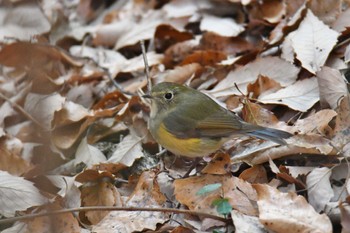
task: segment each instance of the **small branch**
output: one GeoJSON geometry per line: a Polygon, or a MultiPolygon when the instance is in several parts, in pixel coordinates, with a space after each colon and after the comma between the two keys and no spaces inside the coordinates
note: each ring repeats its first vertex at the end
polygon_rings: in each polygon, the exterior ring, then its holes
{"type": "Polygon", "coordinates": [[[145,67],[146,76],[147,80],[147,83],[148,93],[152,92],[151,91],[151,86],[152,88],[151,84],[149,68],[146,52],[144,41],[145,40],[141,40],[140,43],[142,51],[143,58],[145,67]]]}
{"type": "Polygon", "coordinates": [[[217,220],[224,222],[227,222],[228,220],[222,217],[198,211],[184,210],[169,208],[147,208],[125,207],[103,206],[91,206],[87,207],[82,207],[67,209],[60,210],[44,213],[33,214],[3,219],[0,220],[0,225],[2,224],[6,224],[11,223],[16,221],[33,219],[39,217],[43,217],[56,215],[74,212],[83,211],[141,211],[164,212],[170,212],[174,213],[183,214],[197,215],[217,220]]]}
{"type": "Polygon", "coordinates": [[[10,99],[4,95],[0,92],[0,98],[8,102],[14,108],[28,119],[31,121],[40,128],[45,131],[47,130],[42,125],[42,124],[35,119],[22,108],[21,106],[14,102],[10,99]]]}

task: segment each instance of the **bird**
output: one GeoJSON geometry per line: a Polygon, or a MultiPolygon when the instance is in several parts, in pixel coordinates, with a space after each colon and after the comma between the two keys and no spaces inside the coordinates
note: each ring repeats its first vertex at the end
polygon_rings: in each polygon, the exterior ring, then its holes
{"type": "Polygon", "coordinates": [[[222,145],[233,137],[239,135],[246,135],[265,140],[269,140],[282,145],[286,144],[285,139],[293,136],[289,132],[248,123],[243,120],[233,112],[221,106],[206,94],[187,86],[175,83],[167,82],[162,82],[152,87],[151,92],[143,96],[151,100],[149,121],[148,126],[150,133],[157,142],[166,149],[177,155],[193,158],[204,157],[209,155],[220,149],[222,145]]]}

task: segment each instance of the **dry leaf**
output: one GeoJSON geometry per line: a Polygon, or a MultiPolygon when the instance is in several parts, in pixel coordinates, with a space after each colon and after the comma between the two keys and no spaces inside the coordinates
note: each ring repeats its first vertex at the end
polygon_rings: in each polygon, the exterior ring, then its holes
{"type": "Polygon", "coordinates": [[[0,213],[6,217],[13,217],[17,211],[23,211],[31,207],[35,206],[39,206],[45,204],[47,200],[39,191],[32,182],[26,180],[22,177],[13,176],[8,173],[4,171],[0,171],[0,196],[2,197],[0,200],[0,213]]]}
{"type": "Polygon", "coordinates": [[[88,144],[87,139],[85,136],[81,141],[76,151],[75,155],[74,166],[77,166],[81,163],[83,163],[89,168],[94,165],[106,161],[106,158],[104,154],[97,148],[88,144]]]}
{"type": "Polygon", "coordinates": [[[261,165],[255,165],[243,171],[239,176],[239,178],[253,184],[254,183],[267,183],[268,181],[266,169],[261,165]]]}
{"type": "Polygon", "coordinates": [[[283,193],[268,185],[258,184],[253,185],[258,194],[258,198],[259,216],[260,222],[264,224],[266,228],[273,231],[282,233],[286,232],[295,233],[307,231],[309,232],[332,233],[332,225],[328,217],[324,214],[320,215],[311,207],[303,197],[294,193],[283,193]]]}
{"type": "Polygon", "coordinates": [[[311,10],[308,10],[307,15],[301,23],[298,29],[287,36],[292,38],[290,38],[293,49],[296,54],[297,59],[301,62],[302,66],[310,72],[314,74],[324,65],[330,53],[334,46],[337,42],[337,38],[339,34],[335,31],[331,29],[321,21],[313,14],[311,10]]]}
{"type": "MultiPolygon", "coordinates": [[[[157,224],[161,224],[168,220],[168,216],[164,213],[160,212],[134,211],[129,212],[127,211],[113,211],[108,214],[100,223],[94,226],[92,230],[95,232],[112,232],[125,233],[137,231],[141,231],[147,229],[155,231],[157,224]]],[[[124,206],[136,207],[149,207],[160,208],[165,206],[166,197],[161,193],[158,185],[155,181],[155,172],[146,171],[141,175],[133,193],[129,197],[124,206]]]]}
{"type": "Polygon", "coordinates": [[[42,95],[33,93],[29,93],[26,98],[24,105],[24,109],[35,119],[42,124],[42,125],[46,130],[50,130],[52,127],[51,123],[54,118],[54,115],[56,111],[61,110],[65,102],[65,98],[60,95],[61,94],[46,95],[42,95]]]}
{"type": "Polygon", "coordinates": [[[22,40],[30,40],[33,36],[42,34],[48,32],[51,28],[50,23],[43,13],[38,4],[34,1],[25,1],[19,3],[15,5],[5,4],[0,8],[0,40],[3,41],[6,37],[11,38],[16,38],[22,40]]]}
{"type": "Polygon", "coordinates": [[[226,18],[218,17],[210,15],[204,15],[202,21],[201,19],[200,28],[203,31],[208,31],[213,32],[219,35],[229,37],[233,37],[239,35],[244,29],[244,27],[238,24],[231,18],[226,18]]]}
{"type": "Polygon", "coordinates": [[[341,12],[342,5],[342,1],[340,0],[312,0],[307,2],[307,4],[310,9],[315,15],[316,16],[326,24],[328,25],[332,25],[336,20],[341,12]]]}
{"type": "Polygon", "coordinates": [[[129,167],[133,164],[136,159],[143,157],[141,142],[142,139],[138,137],[135,135],[130,134],[125,137],[122,140],[117,146],[116,150],[108,160],[108,162],[119,163],[123,164],[129,167]]]}
{"type": "MultiPolygon", "coordinates": [[[[102,181],[94,185],[83,187],[81,191],[82,206],[122,206],[122,202],[121,197],[117,189],[111,182],[102,181]]],[[[88,211],[84,212],[85,217],[89,220],[90,223],[94,225],[99,223],[109,212],[107,211],[88,211]]],[[[81,215],[84,213],[79,213],[81,215]]]]}
{"type": "Polygon", "coordinates": [[[332,27],[335,31],[339,32],[343,32],[344,31],[349,27],[350,27],[349,16],[350,18],[350,9],[348,8],[340,14],[340,15],[333,24],[332,27]]]}
{"type": "Polygon", "coordinates": [[[280,104],[285,105],[292,109],[303,112],[305,112],[312,107],[315,103],[319,101],[319,92],[318,83],[316,78],[310,78],[299,81],[276,92],[259,97],[259,101],[266,104],[280,104]]]}
{"type": "Polygon", "coordinates": [[[332,109],[336,109],[338,106],[339,101],[342,97],[347,95],[348,94],[348,90],[344,79],[339,71],[326,66],[325,66],[321,68],[321,70],[316,73],[318,80],[320,95],[321,102],[325,102],[329,104],[329,105],[332,109]]]}
{"type": "Polygon", "coordinates": [[[253,233],[251,232],[258,233],[266,233],[268,232],[265,228],[260,222],[258,217],[253,216],[245,215],[236,210],[232,210],[231,213],[232,220],[235,227],[235,233],[253,233]]]}
{"type": "Polygon", "coordinates": [[[181,203],[185,205],[191,210],[198,210],[213,214],[218,214],[215,207],[211,203],[222,196],[228,199],[233,208],[245,214],[252,215],[256,215],[257,213],[253,202],[255,201],[256,195],[254,191],[249,183],[235,177],[231,177],[230,175],[213,175],[207,174],[205,175],[183,179],[178,179],[174,181],[175,190],[174,192],[177,200],[181,203]],[[203,195],[198,195],[197,192],[205,186],[211,184],[218,184],[218,183],[222,184],[221,188],[203,195]]]}
{"type": "Polygon", "coordinates": [[[260,74],[261,75],[265,76],[277,82],[283,87],[290,85],[295,82],[296,79],[299,72],[299,68],[277,57],[267,57],[263,58],[260,58],[255,61],[248,64],[235,70],[230,72],[227,77],[217,84],[210,92],[214,97],[225,96],[235,94],[241,94],[236,88],[234,84],[236,84],[241,92],[246,93],[248,84],[256,81],[260,74]]]}
{"type": "Polygon", "coordinates": [[[213,159],[208,163],[206,167],[204,167],[201,171],[201,173],[208,174],[223,175],[228,173],[230,168],[230,158],[229,154],[225,153],[217,152],[219,153],[216,153],[213,159]]]}
{"type": "Polygon", "coordinates": [[[326,167],[321,167],[323,168],[316,168],[311,171],[308,175],[306,181],[307,188],[308,194],[308,199],[309,203],[313,206],[316,211],[320,213],[320,212],[325,210],[325,206],[329,203],[334,194],[330,181],[331,173],[332,173],[330,169],[326,167]]]}
{"type": "Polygon", "coordinates": [[[17,148],[12,148],[6,143],[6,139],[2,139],[0,142],[0,155],[1,153],[0,160],[0,170],[9,172],[10,174],[15,175],[20,175],[26,172],[31,168],[31,164],[23,158],[20,155],[20,150],[22,150],[22,147],[14,146],[17,148]]]}

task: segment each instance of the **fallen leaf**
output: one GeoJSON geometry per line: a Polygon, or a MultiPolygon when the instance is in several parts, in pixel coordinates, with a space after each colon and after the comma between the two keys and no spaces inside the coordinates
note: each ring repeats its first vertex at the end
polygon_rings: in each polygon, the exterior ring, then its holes
{"type": "MultiPolygon", "coordinates": [[[[81,188],[81,194],[82,206],[123,206],[122,202],[121,197],[116,187],[112,183],[105,181],[101,181],[96,184],[91,186],[86,186],[81,188]]],[[[88,219],[90,223],[94,225],[99,223],[110,211],[87,211],[85,212],[80,212],[80,217],[84,216],[88,219]]]]}
{"type": "Polygon", "coordinates": [[[231,214],[232,220],[235,227],[235,232],[238,233],[253,233],[251,232],[258,233],[266,233],[268,232],[259,220],[259,218],[255,216],[251,216],[243,214],[238,211],[232,209],[231,214]]]}
{"type": "Polygon", "coordinates": [[[322,21],[326,24],[330,26],[331,25],[335,22],[341,12],[341,8],[342,2],[341,0],[321,0],[323,1],[317,0],[307,1],[307,5],[314,14],[322,21]]]}
{"type": "Polygon", "coordinates": [[[85,136],[81,141],[76,151],[75,156],[74,165],[77,166],[82,163],[84,163],[86,167],[90,168],[92,166],[99,163],[107,161],[106,160],[106,158],[104,154],[97,148],[93,146],[88,144],[87,139],[85,136]]]}
{"type": "Polygon", "coordinates": [[[239,178],[253,184],[254,183],[267,183],[268,181],[266,169],[261,165],[255,165],[243,171],[239,176],[239,178]]]}
{"type": "Polygon", "coordinates": [[[46,17],[43,13],[38,3],[34,1],[27,1],[25,2],[19,2],[15,5],[7,4],[3,5],[0,11],[1,18],[0,23],[0,40],[3,41],[6,37],[11,38],[16,38],[20,40],[30,40],[33,36],[42,34],[46,33],[50,31],[51,27],[50,23],[46,17]]]}
{"type": "Polygon", "coordinates": [[[340,32],[342,32],[346,30],[350,25],[349,19],[350,15],[350,10],[349,8],[345,10],[344,10],[339,16],[333,24],[332,27],[335,31],[340,32]]]}
{"type": "Polygon", "coordinates": [[[338,105],[340,99],[348,94],[348,90],[344,79],[339,71],[326,66],[323,66],[320,71],[319,70],[316,74],[318,80],[320,95],[321,103],[327,102],[332,109],[337,109],[338,105]]]}
{"type": "Polygon", "coordinates": [[[225,96],[235,94],[239,95],[241,94],[236,88],[234,84],[238,84],[237,85],[240,91],[246,94],[248,84],[256,81],[260,74],[261,75],[265,76],[277,82],[283,87],[288,86],[295,82],[296,79],[299,72],[299,68],[277,57],[267,57],[263,58],[258,58],[257,60],[235,70],[230,72],[227,77],[218,83],[210,92],[214,97],[225,96]]]}
{"type": "Polygon", "coordinates": [[[129,167],[133,164],[136,159],[143,157],[141,142],[142,139],[137,137],[137,136],[130,134],[125,137],[122,140],[117,146],[116,150],[108,160],[108,162],[119,163],[123,164],[129,167]]]}
{"type": "MultiPolygon", "coordinates": [[[[161,212],[133,211],[112,211],[97,225],[93,226],[92,231],[97,232],[116,232],[125,233],[137,231],[141,231],[146,229],[154,231],[157,227],[157,224],[161,224],[168,220],[168,215],[161,212]]],[[[138,207],[160,208],[165,207],[166,197],[161,193],[158,185],[155,181],[155,173],[150,171],[146,171],[142,173],[133,192],[125,203],[125,206],[137,208],[138,207]]]]}
{"type": "Polygon", "coordinates": [[[218,215],[216,208],[212,205],[213,201],[218,199],[222,196],[228,199],[229,202],[233,208],[243,213],[250,215],[257,215],[256,210],[253,204],[255,197],[255,193],[250,184],[235,177],[228,175],[223,176],[206,174],[205,175],[183,179],[177,179],[174,183],[175,189],[174,193],[177,200],[181,203],[185,205],[191,210],[199,210],[218,215]],[[221,188],[206,194],[207,195],[197,195],[198,191],[205,186],[211,184],[222,184],[221,188]]]}
{"type": "Polygon", "coordinates": [[[266,104],[280,104],[285,105],[292,109],[303,112],[305,112],[312,107],[315,103],[319,101],[319,91],[317,79],[315,77],[312,78],[301,80],[274,93],[269,94],[259,97],[259,101],[266,104]]]}
{"type": "Polygon", "coordinates": [[[254,184],[253,186],[256,190],[258,194],[259,220],[266,228],[275,232],[289,232],[291,233],[304,232],[302,231],[332,233],[332,224],[328,217],[324,214],[318,214],[307,202],[303,197],[294,193],[283,193],[268,185],[260,184],[254,184]]]}
{"type": "Polygon", "coordinates": [[[320,168],[316,168],[314,169],[307,175],[306,182],[308,194],[308,199],[309,203],[313,206],[316,211],[320,213],[320,212],[325,210],[325,206],[329,203],[334,194],[330,181],[331,173],[332,173],[330,169],[326,167],[322,167],[320,168]]]}
{"type": "Polygon", "coordinates": [[[178,31],[178,30],[170,25],[164,24],[160,24],[156,29],[154,37],[154,43],[155,49],[158,53],[163,52],[169,47],[174,44],[184,41],[188,40],[193,39],[193,35],[190,33],[185,31],[183,32],[178,31]]]}
{"type": "Polygon", "coordinates": [[[244,29],[244,27],[236,23],[232,18],[228,18],[218,17],[211,15],[205,15],[201,16],[203,17],[200,24],[200,29],[203,31],[208,31],[213,32],[222,36],[231,37],[233,37],[239,35],[244,29]]]}
{"type": "Polygon", "coordinates": [[[31,164],[27,161],[20,155],[20,150],[23,148],[20,146],[16,146],[17,148],[16,149],[12,148],[6,143],[6,139],[2,139],[1,141],[0,139],[0,155],[1,153],[0,160],[0,170],[5,171],[13,175],[20,175],[26,172],[31,168],[31,164]]]}
{"type": "Polygon", "coordinates": [[[297,30],[289,34],[291,38],[292,46],[296,55],[297,59],[301,62],[302,66],[310,72],[314,74],[325,64],[326,60],[334,46],[337,42],[337,39],[339,34],[335,31],[331,29],[321,21],[313,14],[311,10],[308,10],[306,16],[302,22],[297,30]]]}
{"type": "Polygon", "coordinates": [[[4,171],[0,171],[0,196],[2,197],[0,200],[0,213],[6,217],[13,217],[17,211],[23,211],[31,207],[35,206],[39,206],[46,203],[47,199],[42,195],[32,182],[26,180],[22,177],[18,177],[10,175],[9,173],[4,171]]]}
{"type": "Polygon", "coordinates": [[[212,174],[221,175],[226,174],[229,172],[230,166],[230,158],[229,154],[225,153],[221,153],[219,152],[217,153],[216,153],[213,159],[208,163],[206,167],[203,168],[201,172],[205,174],[212,174]]]}
{"type": "Polygon", "coordinates": [[[253,94],[252,98],[256,98],[260,96],[260,95],[269,94],[269,93],[274,92],[281,88],[281,85],[277,82],[265,76],[259,75],[257,79],[254,83],[249,83],[247,87],[247,92],[253,94]]]}
{"type": "Polygon", "coordinates": [[[51,123],[54,118],[54,115],[56,111],[61,110],[65,102],[65,97],[62,97],[60,94],[44,95],[32,93],[29,93],[26,98],[24,105],[24,109],[35,119],[42,124],[42,125],[46,130],[50,130],[52,127],[51,123]]]}

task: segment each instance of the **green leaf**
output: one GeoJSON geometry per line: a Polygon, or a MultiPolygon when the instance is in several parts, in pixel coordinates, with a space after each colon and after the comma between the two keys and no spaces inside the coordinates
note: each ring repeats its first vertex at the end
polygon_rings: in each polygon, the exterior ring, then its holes
{"type": "Polygon", "coordinates": [[[227,198],[220,198],[222,199],[217,199],[212,202],[213,205],[216,206],[217,210],[219,214],[226,215],[230,213],[232,209],[232,207],[229,202],[227,198]]]}
{"type": "Polygon", "coordinates": [[[224,233],[224,231],[218,230],[213,230],[213,233],[224,233]]]}
{"type": "Polygon", "coordinates": [[[203,186],[196,194],[197,195],[204,195],[210,192],[212,192],[220,188],[223,185],[220,183],[213,183],[215,184],[211,184],[203,186]]]}

